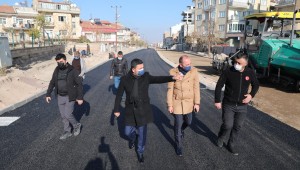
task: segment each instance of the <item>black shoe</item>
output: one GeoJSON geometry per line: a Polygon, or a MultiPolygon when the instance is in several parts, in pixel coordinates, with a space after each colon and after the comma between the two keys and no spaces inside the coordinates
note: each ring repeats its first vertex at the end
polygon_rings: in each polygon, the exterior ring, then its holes
{"type": "Polygon", "coordinates": [[[133,142],[129,142],[129,149],[133,149],[135,147],[135,143],[133,142]]]}
{"type": "Polygon", "coordinates": [[[228,149],[234,156],[238,156],[239,154],[236,149],[233,149],[235,148],[229,145],[228,148],[228,149]]]}
{"type": "Polygon", "coordinates": [[[219,148],[222,148],[223,146],[223,140],[219,139],[217,139],[216,144],[219,148]]]}
{"type": "Polygon", "coordinates": [[[138,160],[141,164],[142,163],[144,162],[144,158],[143,154],[138,154],[138,160]]]}
{"type": "Polygon", "coordinates": [[[181,148],[177,148],[176,150],[176,154],[181,157],[182,155],[183,157],[182,150],[181,148]]]}

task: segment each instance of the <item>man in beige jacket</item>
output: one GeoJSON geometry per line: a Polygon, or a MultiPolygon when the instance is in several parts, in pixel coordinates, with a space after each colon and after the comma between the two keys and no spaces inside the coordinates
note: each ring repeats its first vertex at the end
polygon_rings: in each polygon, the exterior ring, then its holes
{"type": "Polygon", "coordinates": [[[176,153],[178,156],[182,156],[182,140],[184,136],[184,129],[190,125],[192,121],[192,111],[198,112],[200,108],[200,97],[199,78],[197,69],[195,67],[191,67],[191,59],[186,55],[182,55],[179,60],[179,66],[170,70],[170,74],[173,75],[181,74],[184,76],[182,80],[178,80],[175,82],[169,82],[168,85],[167,99],[168,111],[173,114],[175,120],[174,129],[174,133],[176,145],[176,153]]]}

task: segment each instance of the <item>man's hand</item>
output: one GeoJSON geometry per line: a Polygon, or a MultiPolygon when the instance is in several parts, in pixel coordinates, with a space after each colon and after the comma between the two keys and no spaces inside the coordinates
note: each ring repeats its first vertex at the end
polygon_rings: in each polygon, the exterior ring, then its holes
{"type": "Polygon", "coordinates": [[[194,106],[194,110],[195,112],[199,112],[200,108],[200,105],[196,104],[194,106]]]}
{"type": "Polygon", "coordinates": [[[78,105],[82,105],[83,104],[83,100],[76,100],[78,104],[78,105]]]}
{"type": "Polygon", "coordinates": [[[215,107],[218,109],[221,109],[222,108],[222,104],[220,103],[215,103],[215,107]]]}
{"type": "Polygon", "coordinates": [[[244,104],[248,104],[252,99],[252,96],[249,94],[247,94],[243,96],[247,97],[242,101],[244,104]]]}
{"type": "Polygon", "coordinates": [[[183,75],[179,74],[175,75],[173,77],[174,80],[182,80],[183,79],[183,75]]]}
{"type": "Polygon", "coordinates": [[[113,78],[113,76],[110,76],[110,80],[114,79],[113,78]]]}
{"type": "Polygon", "coordinates": [[[50,103],[51,99],[51,97],[46,97],[46,102],[49,103],[50,103]]]}
{"type": "Polygon", "coordinates": [[[169,106],[168,109],[169,113],[173,113],[174,111],[173,107],[171,106],[169,106]]]}
{"type": "Polygon", "coordinates": [[[118,117],[120,116],[120,112],[114,112],[114,114],[117,118],[118,117]]]}

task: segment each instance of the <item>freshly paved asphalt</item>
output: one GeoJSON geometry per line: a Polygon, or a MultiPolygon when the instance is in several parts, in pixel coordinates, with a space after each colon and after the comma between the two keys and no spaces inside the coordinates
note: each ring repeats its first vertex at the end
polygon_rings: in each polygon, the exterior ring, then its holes
{"type": "MultiPolygon", "coordinates": [[[[224,148],[219,148],[215,146],[214,142],[221,123],[221,111],[214,109],[213,91],[201,89],[201,111],[194,116],[192,126],[186,130],[184,142],[184,157],[177,157],[174,150],[173,127],[173,117],[167,111],[165,102],[167,85],[150,85],[150,96],[156,122],[148,125],[148,135],[145,153],[145,163],[140,165],[137,161],[136,152],[128,149],[128,144],[124,137],[123,130],[122,117],[117,120],[111,115],[115,97],[112,91],[113,81],[109,80],[110,61],[88,73],[84,81],[85,95],[85,105],[78,108],[75,114],[83,125],[82,133],[76,137],[72,137],[64,141],[58,140],[63,131],[61,119],[58,110],[56,98],[50,104],[46,104],[44,97],[40,97],[25,105],[13,111],[6,113],[0,116],[20,116],[21,118],[9,126],[0,128],[0,169],[7,170],[14,169],[19,170],[52,169],[63,170],[70,169],[74,170],[93,169],[151,169],[155,170],[176,169],[250,169],[300,169],[300,132],[251,107],[249,109],[248,116],[243,127],[240,137],[240,156],[233,156],[224,148]]],[[[153,75],[167,75],[170,67],[162,61],[154,50],[148,49],[131,53],[125,56],[130,61],[134,58],[141,58],[145,64],[145,69],[153,75]]]]}

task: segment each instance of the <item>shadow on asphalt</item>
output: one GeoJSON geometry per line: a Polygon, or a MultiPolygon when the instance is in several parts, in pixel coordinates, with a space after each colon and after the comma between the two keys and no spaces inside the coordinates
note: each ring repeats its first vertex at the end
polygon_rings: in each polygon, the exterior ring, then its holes
{"type": "Polygon", "coordinates": [[[166,116],[164,112],[162,112],[159,108],[154,105],[151,105],[152,107],[153,112],[154,116],[154,123],[158,128],[167,141],[174,147],[174,149],[176,148],[176,144],[172,136],[169,135],[169,134],[164,127],[164,126],[168,128],[173,130],[174,128],[170,122],[172,121],[166,116]]]}
{"type": "MultiPolygon", "coordinates": [[[[193,131],[203,136],[208,138],[214,145],[217,138],[216,134],[213,133],[203,122],[198,119],[194,113],[193,114],[193,118],[192,123],[190,127],[193,131]]],[[[200,113],[202,113],[201,110],[200,113]]]]}
{"type": "Polygon", "coordinates": [[[89,102],[88,102],[84,100],[83,104],[81,105],[77,105],[79,104],[75,103],[73,114],[75,118],[79,123],[80,121],[83,116],[83,115],[88,116],[89,116],[90,112],[90,106],[89,102]]]}
{"type": "Polygon", "coordinates": [[[108,91],[113,93],[113,95],[116,95],[117,91],[117,90],[114,85],[115,84],[111,84],[108,88],[108,91]]]}
{"type": "Polygon", "coordinates": [[[112,110],[110,121],[111,126],[113,126],[117,123],[119,133],[120,137],[126,140],[128,139],[125,134],[125,129],[124,118],[125,108],[121,105],[120,109],[120,113],[121,113],[119,117],[117,119],[114,114],[114,110],[112,110]]]}
{"type": "Polygon", "coordinates": [[[91,88],[91,86],[87,84],[83,84],[83,94],[86,94],[91,88]]]}
{"type": "Polygon", "coordinates": [[[100,144],[98,148],[98,152],[102,154],[107,154],[108,160],[100,160],[102,159],[98,157],[94,159],[90,160],[85,168],[85,170],[96,170],[109,169],[118,170],[120,169],[116,159],[114,155],[112,153],[109,145],[105,143],[105,137],[101,137],[100,142],[100,144]],[[110,166],[109,164],[110,162],[110,166]]]}

